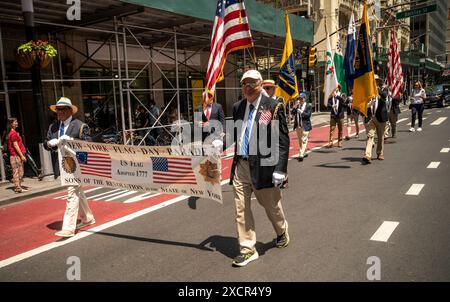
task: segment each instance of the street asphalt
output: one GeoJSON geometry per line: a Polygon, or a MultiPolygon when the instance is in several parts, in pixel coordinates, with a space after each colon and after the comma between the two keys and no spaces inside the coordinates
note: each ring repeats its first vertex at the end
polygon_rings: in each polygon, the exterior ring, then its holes
{"type": "Polygon", "coordinates": [[[75,256],[81,260],[81,281],[173,281],[180,282],[203,281],[369,281],[368,274],[372,267],[369,257],[374,256],[379,260],[379,281],[450,281],[450,153],[441,152],[441,148],[450,148],[450,107],[426,110],[423,132],[408,132],[409,110],[399,116],[408,120],[399,123],[397,138],[386,140],[384,161],[373,160],[368,166],[361,163],[365,145],[365,132],[359,138],[344,142],[343,148],[313,150],[303,162],[289,161],[289,188],[283,191],[283,207],[289,223],[290,245],[282,250],[272,246],[275,234],[261,206],[254,199],[253,208],[256,223],[257,247],[260,258],[245,267],[237,268],[231,266],[232,259],[238,254],[232,186],[223,185],[224,205],[205,199],[191,199],[176,203],[103,230],[94,234],[0,268],[0,281],[67,281],[68,257],[75,256]],[[394,222],[395,228],[385,231],[385,241],[370,240],[384,222],[394,222]],[[413,184],[425,184],[417,195],[405,195],[413,184]],[[448,117],[440,125],[429,125],[440,117],[448,117]],[[441,162],[436,169],[426,168],[432,162],[441,162]]]}

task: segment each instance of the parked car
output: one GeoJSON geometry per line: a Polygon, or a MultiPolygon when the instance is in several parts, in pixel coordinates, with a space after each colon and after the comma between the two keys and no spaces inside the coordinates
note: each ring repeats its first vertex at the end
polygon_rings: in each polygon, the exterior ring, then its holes
{"type": "Polygon", "coordinates": [[[434,106],[440,107],[444,107],[450,105],[450,84],[439,84],[429,87],[425,88],[426,94],[427,97],[425,98],[424,103],[425,107],[430,108],[434,106]]]}

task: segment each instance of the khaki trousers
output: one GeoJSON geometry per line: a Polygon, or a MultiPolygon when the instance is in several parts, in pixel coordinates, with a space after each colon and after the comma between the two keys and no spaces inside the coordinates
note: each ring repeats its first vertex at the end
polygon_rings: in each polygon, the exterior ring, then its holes
{"type": "Polygon", "coordinates": [[[91,221],[94,217],[92,212],[88,205],[86,197],[83,190],[80,186],[68,186],[68,196],[66,204],[66,209],[64,215],[62,230],[66,230],[72,232],[74,232],[76,228],[78,213],[80,208],[80,217],[82,222],[91,221]]]}
{"type": "Polygon", "coordinates": [[[299,151],[300,157],[303,157],[306,151],[308,140],[309,135],[310,131],[304,131],[302,127],[298,127],[296,130],[297,135],[299,143],[299,151]]]}
{"type": "Polygon", "coordinates": [[[365,157],[370,158],[371,158],[372,154],[372,147],[374,143],[374,139],[375,133],[376,131],[377,137],[377,155],[384,155],[384,135],[386,124],[386,122],[381,123],[374,117],[373,116],[369,122],[368,122],[366,127],[367,133],[367,140],[366,144],[365,157]]]}
{"type": "Polygon", "coordinates": [[[385,137],[388,137],[389,133],[390,130],[391,132],[391,136],[395,136],[396,132],[396,125],[398,118],[398,114],[392,113],[394,112],[389,112],[389,121],[386,125],[385,133],[385,137]]]}
{"type": "Polygon", "coordinates": [[[340,146],[342,145],[343,127],[344,122],[344,118],[337,118],[339,119],[330,118],[330,127],[329,140],[329,144],[332,145],[333,144],[333,140],[334,132],[336,128],[336,124],[338,128],[338,146],[340,146]]]}
{"type": "Polygon", "coordinates": [[[241,253],[246,254],[255,251],[256,238],[255,227],[255,223],[251,208],[251,196],[253,192],[260,205],[263,206],[269,219],[272,224],[277,236],[282,235],[287,228],[287,224],[281,203],[281,193],[280,189],[276,187],[257,190],[253,187],[251,180],[250,169],[248,161],[239,160],[236,166],[235,174],[233,182],[233,189],[235,202],[236,212],[237,234],[241,253]]]}
{"type": "Polygon", "coordinates": [[[346,118],[347,130],[347,136],[350,136],[351,131],[351,127],[352,121],[353,121],[355,125],[356,135],[359,135],[359,114],[355,114],[353,113],[349,115],[348,114],[346,118]]]}

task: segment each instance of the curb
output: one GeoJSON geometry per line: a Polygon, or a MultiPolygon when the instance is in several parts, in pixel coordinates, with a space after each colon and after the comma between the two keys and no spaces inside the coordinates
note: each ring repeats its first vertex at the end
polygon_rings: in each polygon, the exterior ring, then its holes
{"type": "Polygon", "coordinates": [[[44,195],[54,193],[66,189],[66,187],[61,187],[59,184],[57,187],[41,189],[42,190],[37,190],[29,193],[23,194],[17,194],[13,197],[2,199],[0,201],[0,206],[3,206],[8,204],[15,203],[44,195]]]}

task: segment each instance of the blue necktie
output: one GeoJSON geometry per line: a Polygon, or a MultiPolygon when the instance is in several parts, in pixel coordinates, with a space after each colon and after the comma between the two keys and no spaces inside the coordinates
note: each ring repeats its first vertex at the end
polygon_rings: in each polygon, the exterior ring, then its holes
{"type": "Polygon", "coordinates": [[[64,134],[64,123],[61,123],[60,126],[59,133],[59,137],[63,136],[64,134]]]}
{"type": "Polygon", "coordinates": [[[249,153],[249,139],[251,126],[252,122],[252,118],[255,106],[252,104],[249,105],[249,109],[246,127],[243,140],[241,152],[243,157],[248,157],[249,153]]]}

